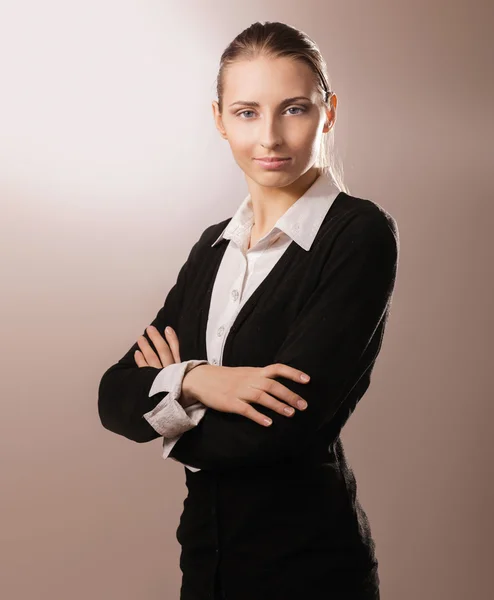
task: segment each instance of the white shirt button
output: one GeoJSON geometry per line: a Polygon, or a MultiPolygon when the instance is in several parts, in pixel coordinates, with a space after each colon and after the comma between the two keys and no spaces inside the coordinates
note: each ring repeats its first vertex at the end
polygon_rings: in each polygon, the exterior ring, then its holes
{"type": "Polygon", "coordinates": [[[223,334],[225,329],[224,326],[222,326],[218,329],[217,333],[218,337],[219,337],[223,334]]]}
{"type": "Polygon", "coordinates": [[[217,365],[218,363],[217,359],[213,359],[212,362],[212,364],[217,365]]]}
{"type": "Polygon", "coordinates": [[[235,302],[238,299],[239,295],[239,294],[238,290],[233,290],[232,292],[232,296],[235,302]]]}

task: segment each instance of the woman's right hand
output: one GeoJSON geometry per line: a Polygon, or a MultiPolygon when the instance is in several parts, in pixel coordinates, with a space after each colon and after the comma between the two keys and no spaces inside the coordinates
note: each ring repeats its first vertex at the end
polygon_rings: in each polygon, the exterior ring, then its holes
{"type": "Polygon", "coordinates": [[[301,371],[279,362],[265,367],[229,367],[206,364],[200,365],[194,368],[185,375],[182,384],[182,392],[186,398],[192,399],[218,411],[240,414],[262,425],[269,426],[273,422],[263,414],[252,408],[251,403],[261,404],[285,416],[293,416],[295,408],[302,410],[306,409],[307,404],[303,398],[273,378],[279,376],[291,379],[300,383],[308,383],[301,379],[301,375],[307,375],[301,371]],[[305,403],[304,407],[297,406],[299,401],[305,403]],[[291,414],[286,414],[285,409],[291,410],[291,414]]]}

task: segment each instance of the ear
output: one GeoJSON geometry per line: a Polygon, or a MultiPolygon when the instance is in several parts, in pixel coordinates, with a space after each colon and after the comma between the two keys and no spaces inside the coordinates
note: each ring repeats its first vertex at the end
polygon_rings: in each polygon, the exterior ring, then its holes
{"type": "Polygon", "coordinates": [[[216,127],[223,139],[227,139],[226,131],[223,125],[222,115],[219,110],[219,105],[217,101],[213,101],[212,104],[213,117],[215,122],[216,127]]]}
{"type": "Polygon", "coordinates": [[[327,107],[325,107],[326,115],[326,121],[323,129],[323,133],[328,133],[334,124],[336,119],[336,111],[337,103],[338,99],[335,93],[333,93],[330,99],[330,105],[327,107]]]}

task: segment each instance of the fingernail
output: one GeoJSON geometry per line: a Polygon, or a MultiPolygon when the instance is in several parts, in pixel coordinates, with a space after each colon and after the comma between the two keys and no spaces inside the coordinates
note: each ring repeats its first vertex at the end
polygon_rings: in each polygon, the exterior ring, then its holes
{"type": "Polygon", "coordinates": [[[306,381],[307,381],[311,378],[307,375],[303,374],[300,376],[301,380],[306,381]]]}
{"type": "Polygon", "coordinates": [[[171,328],[167,326],[165,330],[166,332],[167,333],[171,333],[171,328]]]}
{"type": "Polygon", "coordinates": [[[307,403],[304,401],[297,401],[297,406],[301,409],[305,409],[307,407],[307,403]]]}

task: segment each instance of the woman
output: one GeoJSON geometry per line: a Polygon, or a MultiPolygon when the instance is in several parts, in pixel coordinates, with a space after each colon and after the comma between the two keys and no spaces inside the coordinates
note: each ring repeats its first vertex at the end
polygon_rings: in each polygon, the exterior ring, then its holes
{"type": "Polygon", "coordinates": [[[234,39],[222,55],[213,112],[217,130],[229,143],[234,159],[244,173],[250,193],[232,217],[207,227],[191,251],[156,318],[124,356],[106,371],[100,382],[98,404],[101,422],[107,429],[141,443],[163,436],[163,455],[184,463],[188,492],[176,537],[181,545],[182,600],[298,600],[302,599],[373,600],[379,599],[378,563],[367,517],[358,500],[354,475],[345,456],[339,433],[369,386],[371,372],[380,349],[391,304],[398,262],[399,238],[395,219],[378,204],[346,193],[333,163],[332,143],[337,97],[330,89],[325,63],[315,43],[306,34],[282,23],[254,23],[234,39]]]}

